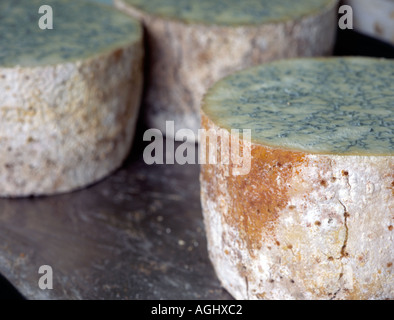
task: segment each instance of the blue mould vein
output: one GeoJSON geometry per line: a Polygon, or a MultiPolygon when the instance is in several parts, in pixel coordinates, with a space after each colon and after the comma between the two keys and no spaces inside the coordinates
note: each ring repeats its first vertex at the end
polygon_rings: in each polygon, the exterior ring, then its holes
{"type": "Polygon", "coordinates": [[[52,6],[54,30],[41,30],[38,26],[38,21],[41,16],[38,12],[38,8],[43,4],[42,0],[1,0],[0,5],[0,67],[12,67],[17,65],[26,67],[60,63],[83,59],[135,42],[141,38],[141,30],[138,22],[127,16],[105,5],[73,0],[47,0],[44,4],[52,6]]]}

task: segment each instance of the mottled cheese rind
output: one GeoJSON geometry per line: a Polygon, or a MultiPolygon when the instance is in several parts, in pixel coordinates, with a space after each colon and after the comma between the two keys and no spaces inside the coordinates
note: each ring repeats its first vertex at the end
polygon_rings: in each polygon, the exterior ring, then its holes
{"type": "Polygon", "coordinates": [[[102,4],[85,1],[53,0],[44,1],[38,0],[1,0],[0,5],[0,67],[6,67],[21,66],[28,67],[62,63],[75,61],[97,56],[101,54],[108,53],[117,48],[139,41],[142,35],[142,31],[138,22],[110,7],[102,4]],[[53,29],[40,30],[38,21],[45,14],[39,14],[38,10],[43,5],[50,5],[53,10],[53,29]]]}
{"type": "Polygon", "coordinates": [[[233,0],[217,0],[213,1],[209,0],[153,0],[149,1],[141,0],[125,0],[126,3],[148,13],[166,18],[178,20],[188,23],[197,23],[227,26],[248,25],[256,25],[298,19],[308,15],[312,15],[324,9],[335,2],[335,0],[301,0],[297,1],[285,0],[278,0],[274,1],[268,0],[245,0],[241,1],[233,0]]]}
{"type": "Polygon", "coordinates": [[[234,74],[216,84],[205,97],[203,107],[204,113],[219,126],[228,129],[252,129],[252,141],[265,145],[303,152],[333,154],[376,155],[394,155],[394,62],[389,59],[351,58],[299,59],[274,62],[234,74]]]}

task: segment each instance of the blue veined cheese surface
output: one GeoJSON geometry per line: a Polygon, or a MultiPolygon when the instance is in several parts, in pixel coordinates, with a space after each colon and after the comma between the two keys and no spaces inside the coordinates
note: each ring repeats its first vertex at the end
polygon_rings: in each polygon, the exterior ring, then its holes
{"type": "Polygon", "coordinates": [[[189,23],[196,23],[226,25],[251,25],[296,19],[308,15],[316,13],[336,3],[336,0],[233,0],[136,0],[122,0],[126,3],[146,12],[164,17],[172,18],[182,20],[189,23]]]}
{"type": "Polygon", "coordinates": [[[203,111],[217,125],[226,129],[252,129],[252,141],[265,145],[299,151],[322,154],[387,155],[394,155],[394,61],[381,59],[348,57],[350,58],[326,58],[283,60],[236,73],[220,81],[211,88],[205,97],[203,104],[203,111]]]}
{"type": "Polygon", "coordinates": [[[89,0],[89,1],[101,3],[111,5],[113,4],[113,0],[89,0]]]}
{"type": "Polygon", "coordinates": [[[0,67],[26,66],[36,66],[73,61],[90,57],[135,42],[141,38],[142,32],[139,23],[128,16],[105,5],[79,0],[0,0],[0,67]],[[44,15],[37,12],[42,5],[50,5],[53,10],[53,29],[40,30],[38,23],[39,19],[44,15]]]}

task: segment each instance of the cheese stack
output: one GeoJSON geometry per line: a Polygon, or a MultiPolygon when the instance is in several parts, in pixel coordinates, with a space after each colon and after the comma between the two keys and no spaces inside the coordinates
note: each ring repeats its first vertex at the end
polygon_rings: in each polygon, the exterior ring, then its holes
{"type": "Polygon", "coordinates": [[[0,195],[9,197],[50,194],[74,190],[99,180],[117,168],[128,154],[132,140],[140,101],[142,82],[142,30],[138,22],[108,6],[82,1],[48,0],[40,14],[39,9],[43,4],[41,0],[18,1],[2,0],[0,4],[0,158],[0,195]]]}
{"type": "Polygon", "coordinates": [[[201,197],[211,260],[224,287],[237,299],[394,299],[394,61],[352,57],[347,58],[292,59],[274,62],[237,73],[220,81],[210,89],[203,102],[202,121],[203,129],[210,130],[209,149],[221,153],[227,141],[235,141],[225,159],[231,160],[229,165],[218,160],[216,165],[206,160],[201,170],[201,197]],[[251,129],[251,140],[246,139],[245,131],[234,131],[230,138],[230,129],[251,129]],[[214,138],[221,132],[220,144],[214,138]],[[250,168],[239,175],[240,168],[250,168]],[[242,161],[235,162],[238,154],[242,161]]]}
{"type": "MultiPolygon", "coordinates": [[[[141,20],[146,28],[148,51],[148,73],[145,100],[147,125],[160,129],[165,134],[166,121],[175,121],[175,132],[181,129],[193,129],[188,140],[192,140],[197,134],[200,123],[199,110],[202,97],[208,87],[227,74],[246,67],[281,58],[300,56],[313,56],[330,54],[334,43],[336,24],[336,0],[242,0],[166,0],[115,0],[115,6],[141,20]]],[[[167,132],[167,136],[173,139],[173,134],[167,132]]]]}

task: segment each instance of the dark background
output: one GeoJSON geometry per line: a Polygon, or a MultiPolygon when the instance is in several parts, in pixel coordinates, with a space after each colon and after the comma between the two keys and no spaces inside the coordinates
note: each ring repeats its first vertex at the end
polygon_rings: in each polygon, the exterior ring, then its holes
{"type": "MultiPolygon", "coordinates": [[[[342,30],[338,29],[336,45],[334,51],[334,56],[362,56],[394,58],[394,46],[380,41],[351,30],[342,30]]],[[[125,166],[140,158],[143,150],[146,144],[142,140],[143,132],[147,129],[144,125],[142,119],[140,119],[135,139],[135,143],[130,157],[126,162],[125,166]]],[[[24,299],[5,277],[0,275],[0,299],[24,299]]],[[[201,298],[212,298],[215,294],[221,298],[229,297],[225,293],[220,291],[217,286],[212,289],[212,296],[203,294],[201,298]]],[[[182,294],[172,296],[171,294],[158,293],[155,295],[142,295],[141,298],[155,298],[163,296],[169,298],[177,298],[182,297],[182,294]]],[[[197,290],[204,291],[204,283],[202,283],[200,288],[193,288],[197,290]]],[[[180,279],[189,277],[187,274],[179,274],[180,279]]],[[[206,254],[204,248],[201,248],[199,254],[206,254]]],[[[188,298],[197,298],[200,296],[185,296],[188,298]]],[[[141,288],[136,288],[136,290],[145,290],[141,284],[141,288]]],[[[191,281],[192,284],[198,283],[199,279],[194,282],[191,281]]],[[[171,246],[168,253],[171,256],[171,246]]],[[[165,258],[166,252],[164,252],[162,258],[165,258]]],[[[130,297],[132,298],[138,298],[138,295],[130,297]]],[[[182,210],[176,208],[168,210],[182,210]]],[[[156,285],[154,281],[152,280],[153,285],[156,285]]],[[[191,179],[187,175],[186,179],[191,179]]],[[[179,235],[182,231],[177,231],[179,235]]],[[[198,236],[203,237],[203,233],[198,236]]],[[[203,262],[208,263],[205,259],[203,262]]],[[[205,245],[201,243],[201,247],[205,245]]],[[[208,275],[213,277],[213,274],[208,275]]],[[[200,230],[199,233],[204,232],[200,230]]],[[[173,229],[177,227],[173,226],[173,229]]],[[[65,297],[68,297],[66,293],[65,297]]],[[[72,297],[71,293],[69,296],[72,297]]],[[[191,265],[195,262],[193,261],[191,265]]]]}

